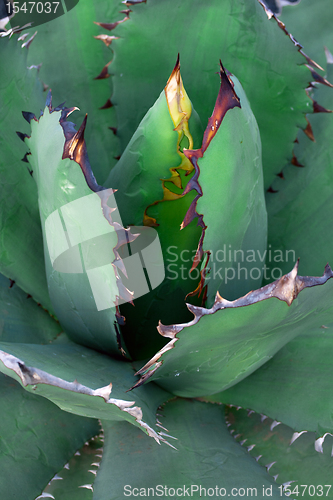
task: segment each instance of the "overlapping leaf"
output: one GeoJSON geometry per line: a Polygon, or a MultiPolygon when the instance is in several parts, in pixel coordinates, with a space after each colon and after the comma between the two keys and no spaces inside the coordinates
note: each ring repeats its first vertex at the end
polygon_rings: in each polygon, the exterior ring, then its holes
{"type": "Polygon", "coordinates": [[[27,46],[22,48],[22,44],[26,44],[30,38],[18,40],[19,34],[9,38],[0,38],[0,55],[1,81],[0,85],[1,105],[0,137],[1,157],[0,165],[1,181],[0,239],[1,243],[0,252],[0,271],[19,285],[24,290],[31,295],[36,301],[42,303],[51,313],[52,307],[48,295],[44,269],[45,265],[42,247],[42,236],[37,199],[37,191],[35,183],[29,172],[28,163],[21,162],[27,151],[24,145],[17,136],[16,131],[23,133],[29,133],[29,126],[22,118],[22,111],[31,111],[38,112],[43,101],[42,94],[42,84],[38,81],[36,68],[27,69],[27,46]]]}
{"type": "Polygon", "coordinates": [[[231,489],[235,499],[247,494],[263,498],[263,486],[271,491],[271,498],[279,498],[279,492],[267,474],[232,438],[225,427],[223,407],[209,405],[195,401],[176,400],[166,404],[160,412],[163,426],[167,427],[170,434],[178,439],[172,442],[176,450],[166,447],[153,447],[148,439],[139,439],[138,433],[126,423],[103,423],[105,437],[103,459],[94,484],[94,496],[95,500],[116,499],[128,494],[147,496],[149,491],[165,498],[176,495],[198,498],[209,496],[214,498],[231,495],[231,489]]]}
{"type": "Polygon", "coordinates": [[[163,390],[153,385],[131,394],[125,393],[133,382],[133,369],[128,362],[118,361],[107,356],[88,349],[61,338],[60,340],[48,345],[38,345],[0,342],[0,371],[16,379],[30,392],[45,397],[64,410],[78,415],[109,420],[126,420],[139,427],[145,432],[156,439],[162,439],[155,430],[155,413],[158,406],[170,398],[170,394],[163,390]]]}
{"type": "Polygon", "coordinates": [[[319,315],[317,323],[313,323],[311,328],[303,328],[304,333],[289,343],[266,364],[239,384],[223,392],[212,397],[212,400],[241,406],[269,416],[275,420],[283,422],[297,432],[305,430],[316,432],[320,437],[326,432],[333,432],[333,403],[330,396],[331,390],[332,368],[331,357],[333,342],[331,334],[332,326],[321,325],[319,315]]]}
{"type": "MultiPolygon", "coordinates": [[[[311,141],[305,134],[300,133],[297,142],[294,147],[294,161],[282,171],[284,178],[277,178],[272,187],[278,193],[267,193],[267,207],[269,223],[268,243],[271,250],[280,249],[280,261],[279,265],[285,273],[291,263],[285,260],[285,251],[291,251],[295,259],[300,258],[300,272],[304,274],[315,275],[320,272],[322,265],[333,256],[333,247],[332,232],[328,230],[329,218],[333,208],[333,198],[332,194],[333,176],[332,164],[333,158],[332,138],[333,132],[333,114],[322,112],[309,116],[315,142],[311,141]]],[[[321,85],[314,93],[314,99],[325,109],[333,109],[333,89],[326,86],[321,85]]],[[[328,64],[328,79],[333,79],[333,64],[328,64]]],[[[265,263],[270,266],[275,265],[271,263],[265,263]]]]}
{"type": "Polygon", "coordinates": [[[237,442],[241,443],[260,464],[266,466],[267,470],[280,486],[280,492],[284,489],[291,498],[301,497],[308,500],[315,497],[333,498],[331,481],[333,470],[333,462],[331,453],[333,441],[333,436],[328,436],[316,440],[314,433],[303,432],[295,434],[292,429],[282,423],[250,411],[238,410],[234,407],[226,409],[226,418],[228,427],[237,442]]]}
{"type": "Polygon", "coordinates": [[[160,325],[158,329],[163,336],[171,339],[168,344],[149,361],[139,372],[142,376],[141,383],[150,378],[166,389],[182,397],[197,397],[218,392],[239,382],[266,362],[284,345],[300,334],[310,330],[322,321],[330,321],[332,317],[332,282],[298,293],[305,287],[325,282],[332,272],[328,265],[322,278],[297,277],[297,268],[279,280],[232,302],[217,296],[214,306],[210,309],[188,306],[194,315],[193,321],[187,324],[166,326],[160,325]]]}
{"type": "Polygon", "coordinates": [[[115,57],[110,66],[114,85],[113,101],[117,112],[118,132],[124,150],[143,116],[157,98],[164,83],[165,69],[172,66],[176,54],[180,52],[182,63],[182,74],[194,106],[205,126],[213,108],[219,83],[214,84],[214,74],[218,68],[218,60],[222,59],[224,66],[241,81],[258,123],[262,139],[265,186],[269,187],[274,177],[292,154],[292,147],[299,127],[306,128],[304,114],[312,108],[304,90],[312,76],[304,65],[307,61],[298,52],[293,43],[279,27],[274,19],[268,20],[263,8],[257,0],[243,0],[235,2],[227,0],[211,2],[208,10],[206,4],[198,0],[194,2],[167,0],[162,2],[151,0],[149,2],[131,6],[130,20],[115,27],[114,34],[120,38],[112,43],[115,57]],[[161,32],[168,33],[167,45],[161,32]]]}
{"type": "Polygon", "coordinates": [[[79,417],[62,411],[55,405],[45,399],[29,393],[20,387],[18,383],[11,378],[0,374],[0,395],[1,399],[0,416],[1,420],[0,433],[0,464],[1,470],[0,491],[1,497],[7,500],[14,500],[18,498],[27,498],[32,499],[39,495],[47,482],[56,474],[83,443],[99,432],[97,420],[79,417]]]}

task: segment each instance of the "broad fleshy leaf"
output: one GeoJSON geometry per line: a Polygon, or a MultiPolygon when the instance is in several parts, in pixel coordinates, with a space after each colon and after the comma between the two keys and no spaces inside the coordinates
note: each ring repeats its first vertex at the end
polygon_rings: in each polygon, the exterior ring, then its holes
{"type": "Polygon", "coordinates": [[[14,378],[28,391],[46,398],[53,402],[63,410],[82,416],[111,420],[126,420],[158,440],[164,440],[155,430],[155,416],[156,408],[172,396],[168,393],[154,384],[130,394],[126,392],[133,383],[134,372],[130,363],[113,359],[107,356],[68,341],[65,337],[59,337],[56,342],[46,345],[38,345],[0,342],[0,371],[14,378]]]}
{"type": "Polygon", "coordinates": [[[245,447],[249,452],[261,465],[265,466],[269,474],[275,478],[277,484],[285,485],[285,489],[280,486],[280,491],[284,490],[287,495],[296,498],[300,496],[307,500],[317,497],[333,498],[331,480],[333,473],[333,462],[331,453],[333,442],[333,435],[325,436],[316,440],[314,433],[304,432],[295,432],[289,427],[280,422],[252,412],[234,408],[226,408],[226,419],[229,430],[237,441],[245,447]]]}
{"type": "Polygon", "coordinates": [[[333,6],[332,2],[325,0],[318,0],[314,2],[311,0],[301,0],[298,5],[294,6],[290,5],[285,5],[282,10],[281,21],[286,24],[288,28],[299,42],[303,45],[305,52],[324,68],[326,63],[324,47],[327,47],[329,51],[333,52],[333,44],[331,20],[333,15],[333,6]],[[311,23],[307,22],[311,18],[311,23]]]}
{"type": "Polygon", "coordinates": [[[135,359],[145,359],[155,353],[164,343],[162,338],[156,334],[156,326],[159,320],[181,322],[191,319],[183,299],[198,286],[200,278],[191,279],[190,272],[192,261],[202,232],[195,221],[181,232],[181,224],[195,196],[194,192],[185,193],[186,187],[193,176],[194,168],[182,151],[182,144],[192,147],[198,147],[202,137],[201,124],[186,93],[180,74],[179,58],[167,83],[154,105],[142,120],[118,163],[112,170],[104,187],[116,189],[115,198],[124,225],[140,225],[153,226],[158,234],[163,254],[165,273],[164,281],[148,293],[134,301],[134,306],[125,303],[120,309],[127,322],[122,328],[126,344],[135,359]]]}
{"type": "Polygon", "coordinates": [[[56,474],[83,443],[99,432],[99,428],[96,420],[76,416],[62,411],[55,405],[45,399],[27,392],[13,379],[0,373],[0,396],[1,400],[0,411],[0,466],[1,470],[0,491],[1,498],[8,500],[15,500],[19,498],[34,499],[42,490],[47,482],[56,474]]]}
{"type": "Polygon", "coordinates": [[[42,249],[42,237],[35,182],[29,173],[30,169],[25,155],[27,151],[16,132],[20,132],[22,139],[29,130],[29,126],[22,118],[22,111],[38,111],[43,102],[42,93],[42,86],[38,79],[36,68],[27,69],[27,44],[29,38],[20,38],[20,34],[16,34],[11,37],[0,37],[0,70],[1,74],[0,93],[1,98],[0,145],[1,150],[0,171],[1,178],[0,195],[1,200],[0,219],[0,272],[16,282],[22,289],[51,312],[52,308],[48,294],[45,273],[44,255],[42,249]]]}
{"type": "Polygon", "coordinates": [[[103,430],[99,435],[95,436],[89,441],[87,441],[83,447],[77,451],[64,467],[52,480],[43,491],[42,495],[36,499],[48,498],[47,495],[55,500],[93,500],[93,483],[103,456],[104,436],[103,430]]]}
{"type": "Polygon", "coordinates": [[[71,122],[67,122],[66,118],[75,108],[67,108],[60,110],[51,106],[51,93],[49,93],[44,113],[40,118],[31,120],[31,137],[25,140],[30,149],[29,161],[33,169],[38,188],[38,198],[43,234],[47,277],[50,296],[60,322],[66,333],[77,342],[118,355],[124,352],[123,345],[118,329],[118,321],[122,321],[118,308],[118,300],[132,300],[132,293],[122,285],[120,271],[127,273],[118,252],[119,247],[136,238],[130,232],[123,229],[112,189],[107,190],[98,185],[92,171],[87,155],[84,139],[85,120],[77,132],[71,122]]]}
{"type": "Polygon", "coordinates": [[[222,59],[224,66],[237,77],[242,84],[258,123],[262,139],[265,188],[269,187],[274,178],[292,155],[293,142],[297,136],[298,127],[306,128],[304,113],[310,111],[311,103],[304,91],[312,75],[304,65],[307,61],[275,19],[268,20],[262,5],[256,0],[217,0],[211,1],[208,9],[206,3],[201,1],[166,0],[162,2],[154,0],[148,2],[131,5],[130,19],[118,25],[113,32],[118,38],[112,45],[115,57],[110,66],[114,89],[113,100],[117,114],[118,132],[124,150],[143,116],[158,97],[165,80],[165,68],[172,67],[176,54],[180,53],[182,64],[182,74],[189,95],[204,125],[206,124],[213,108],[218,88],[218,82],[214,83],[218,61],[222,59]],[[168,44],[160,33],[167,33],[168,44]]]}
{"type": "Polygon", "coordinates": [[[55,338],[62,330],[59,324],[50,317],[50,315],[33,301],[32,297],[23,292],[15,283],[0,275],[0,340],[6,342],[43,343],[47,343],[55,338]]]}
{"type": "Polygon", "coordinates": [[[206,308],[213,305],[217,291],[228,300],[234,300],[248,292],[261,286],[264,273],[262,268],[254,265],[261,261],[256,256],[264,255],[267,241],[267,218],[264,195],[261,156],[261,143],[258,127],[248,101],[240,83],[235,76],[227,74],[220,61],[220,71],[221,85],[212,115],[209,119],[207,127],[204,133],[201,148],[197,150],[186,150],[185,154],[190,160],[195,170],[195,174],[184,192],[192,190],[196,191],[196,197],[185,217],[182,229],[195,219],[203,231],[193,265],[194,269],[205,253],[201,287],[206,286],[206,308]]]}
{"type": "Polygon", "coordinates": [[[241,406],[269,416],[273,419],[283,422],[297,432],[305,430],[315,432],[320,436],[327,432],[333,433],[333,402],[331,396],[331,383],[333,372],[331,358],[333,346],[333,340],[331,335],[332,325],[320,325],[320,315],[316,324],[312,324],[312,328],[304,328],[304,333],[290,342],[269,361],[258,370],[240,383],[222,393],[212,396],[212,400],[241,406]]]}
{"type": "MultiPolygon", "coordinates": [[[[115,158],[119,153],[118,140],[110,127],[116,127],[115,114],[110,99],[112,91],[111,79],[108,71],[109,63],[113,58],[112,49],[95,38],[99,36],[100,28],[93,23],[100,20],[106,16],[111,16],[115,19],[123,17],[118,11],[125,7],[119,2],[108,2],[104,0],[96,2],[77,2],[76,6],[64,15],[38,27],[35,46],[30,47],[28,64],[42,64],[40,71],[40,78],[52,91],[54,101],[58,104],[66,101],[67,105],[74,102],[82,111],[77,114],[78,123],[82,122],[84,115],[88,113],[90,122],[95,125],[87,130],[86,138],[88,149],[97,152],[94,164],[94,173],[99,183],[103,182],[116,162],[115,158]]],[[[13,20],[15,24],[15,15],[13,20]]]]}
{"type": "Polygon", "coordinates": [[[199,397],[208,394],[213,394],[234,385],[244,379],[267,361],[284,345],[300,334],[311,330],[321,321],[331,321],[333,304],[332,299],[333,282],[330,282],[323,286],[314,286],[325,283],[333,274],[329,266],[326,266],[324,275],[320,278],[302,277],[297,275],[297,264],[292,271],[278,280],[231,303],[218,295],[211,310],[188,305],[194,316],[192,322],[186,324],[165,326],[160,324],[158,328],[161,335],[171,339],[168,344],[151,359],[138,373],[142,375],[139,384],[151,378],[168,391],[183,397],[199,397]],[[316,288],[302,290],[308,286],[316,288]]]}
{"type": "Polygon", "coordinates": [[[263,498],[263,488],[271,493],[270,498],[279,498],[279,493],[272,480],[266,473],[234,440],[229,434],[224,422],[224,410],[222,406],[211,405],[195,401],[187,401],[178,399],[167,404],[160,409],[162,423],[169,431],[165,431],[178,439],[171,442],[176,448],[151,446],[150,439],[139,439],[138,432],[126,423],[115,423],[103,422],[105,436],[103,458],[94,483],[94,500],[112,500],[128,496],[132,491],[132,495],[148,496],[148,491],[164,498],[175,495],[178,488],[179,496],[189,496],[193,498],[229,496],[233,487],[233,497],[240,498],[245,495],[263,498]]]}
{"type": "MultiPolygon", "coordinates": [[[[272,259],[266,263],[270,268],[277,261],[284,273],[291,263],[285,260],[286,251],[292,251],[293,256],[300,259],[300,273],[305,274],[319,274],[322,264],[333,257],[333,241],[332,232],[327,228],[329,214],[333,211],[333,148],[332,144],[333,126],[333,115],[324,111],[333,109],[333,89],[321,84],[314,92],[314,98],[320,105],[319,112],[308,117],[315,142],[311,141],[303,132],[298,135],[298,141],[294,147],[294,161],[283,170],[283,178],[277,178],[273,185],[274,193],[267,193],[267,208],[269,224],[268,244],[273,256],[276,249],[280,249],[280,254],[276,253],[277,260],[272,259]]],[[[328,79],[333,80],[333,64],[327,64],[328,79]]]]}

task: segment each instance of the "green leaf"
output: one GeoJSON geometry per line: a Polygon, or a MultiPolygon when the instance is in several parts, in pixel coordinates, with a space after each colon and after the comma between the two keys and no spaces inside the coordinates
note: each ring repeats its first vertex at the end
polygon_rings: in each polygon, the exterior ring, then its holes
{"type": "Polygon", "coordinates": [[[224,422],[224,408],[216,405],[209,405],[195,401],[176,400],[169,403],[160,411],[162,423],[176,439],[171,442],[178,449],[172,449],[164,445],[157,447],[147,439],[140,439],[137,430],[126,423],[115,423],[103,422],[105,437],[103,459],[94,484],[94,500],[117,499],[130,494],[144,496],[158,495],[164,498],[175,495],[175,491],[180,488],[178,496],[191,496],[195,498],[210,496],[214,498],[231,495],[232,488],[245,488],[245,490],[233,490],[233,497],[240,498],[244,495],[263,498],[263,487],[271,490],[271,498],[279,498],[278,490],[264,470],[239,446],[229,434],[224,422]]]}
{"type": "Polygon", "coordinates": [[[202,286],[207,285],[207,296],[206,307],[212,307],[217,290],[226,299],[233,300],[261,286],[264,270],[255,266],[253,261],[259,261],[257,257],[265,254],[267,234],[267,217],[264,198],[261,156],[261,142],[257,124],[243,89],[237,78],[232,75],[228,77],[221,63],[220,75],[221,85],[214,109],[204,134],[201,149],[184,152],[194,165],[196,176],[191,189],[197,190],[197,197],[186,217],[183,226],[197,217],[199,225],[204,229],[196,257],[199,261],[202,253],[206,253],[205,272],[209,271],[202,286]]]}
{"type": "Polygon", "coordinates": [[[58,323],[51,318],[48,313],[36,304],[31,297],[22,291],[19,287],[12,283],[12,287],[9,280],[0,274],[0,339],[5,342],[46,343],[54,339],[61,332],[61,328],[58,323]]]}
{"type": "Polygon", "coordinates": [[[163,339],[156,334],[157,320],[181,322],[191,319],[184,302],[185,296],[197,287],[200,279],[189,279],[192,260],[197,248],[201,232],[195,221],[188,227],[181,231],[181,224],[194,198],[195,192],[185,194],[185,190],[193,174],[193,167],[182,151],[181,142],[186,139],[190,147],[198,147],[201,140],[201,125],[192,107],[181,80],[178,59],[176,65],[164,89],[155,103],[142,120],[118,163],[112,170],[105,184],[109,188],[116,189],[115,198],[124,225],[145,225],[154,227],[159,237],[165,264],[165,277],[162,283],[144,296],[134,300],[134,307],[128,303],[121,306],[121,312],[126,318],[126,325],[122,329],[127,347],[134,359],[146,359],[163,346],[163,339]],[[177,95],[183,107],[183,112],[179,114],[178,109],[173,109],[177,95]]]}
{"type": "Polygon", "coordinates": [[[0,466],[1,470],[0,495],[7,500],[15,500],[19,498],[33,499],[41,492],[45,485],[61,468],[84,442],[98,432],[98,424],[96,420],[78,417],[62,411],[49,401],[25,391],[13,379],[0,374],[0,396],[1,400],[0,415],[1,421],[0,438],[0,466]]]}
{"type": "Polygon", "coordinates": [[[333,4],[328,0],[318,0],[314,2],[311,0],[302,0],[299,4],[292,6],[287,5],[283,7],[282,14],[280,17],[281,21],[286,24],[288,28],[299,42],[303,45],[305,52],[319,64],[324,68],[326,64],[324,49],[324,45],[333,53],[333,47],[332,32],[330,20],[333,15],[333,4]],[[311,18],[311,23],[305,22],[311,18]]]}
{"type": "Polygon", "coordinates": [[[155,411],[158,406],[170,398],[169,394],[153,384],[129,394],[125,393],[133,383],[134,372],[130,363],[116,360],[68,341],[60,337],[60,341],[47,345],[41,345],[0,343],[1,355],[0,371],[16,379],[28,391],[42,396],[49,399],[62,409],[77,415],[114,420],[126,420],[139,428],[156,439],[164,439],[154,430],[155,424],[155,411]]]}
{"type": "Polygon", "coordinates": [[[149,361],[139,372],[142,376],[139,384],[150,378],[167,390],[182,397],[198,397],[208,394],[213,394],[232,386],[244,379],[267,361],[287,343],[297,336],[318,326],[318,322],[331,321],[332,313],[332,297],[333,283],[329,282],[324,286],[316,286],[310,290],[303,290],[304,286],[312,286],[325,282],[332,273],[328,265],[322,278],[297,277],[297,265],[290,273],[273,283],[233,302],[229,302],[218,295],[211,310],[188,305],[194,316],[192,322],[186,324],[165,326],[160,324],[158,328],[161,335],[171,339],[168,344],[149,361]]]}
{"type": "Polygon", "coordinates": [[[100,464],[103,452],[104,435],[102,431],[98,436],[93,437],[88,443],[88,440],[81,449],[77,451],[65,466],[47,486],[43,492],[44,496],[47,494],[52,496],[55,500],[92,500],[93,496],[93,482],[100,464]]]}
{"type": "Polygon", "coordinates": [[[118,269],[123,270],[117,250],[131,235],[122,228],[119,214],[111,214],[116,207],[112,190],[104,190],[97,183],[88,160],[84,138],[85,120],[77,132],[71,122],[67,122],[66,118],[75,108],[59,110],[51,108],[51,94],[49,94],[45,110],[39,121],[35,119],[31,120],[31,137],[25,140],[31,151],[29,160],[35,173],[35,177],[38,187],[38,196],[44,241],[46,272],[50,296],[60,322],[66,333],[77,342],[120,356],[121,340],[116,323],[122,319],[117,310],[118,298],[131,301],[132,295],[126,288],[122,287],[118,269]]]}
{"type": "Polygon", "coordinates": [[[281,421],[296,431],[306,430],[315,432],[319,435],[329,432],[333,433],[333,403],[330,397],[331,383],[333,372],[331,358],[333,346],[333,340],[331,336],[332,325],[326,329],[326,325],[320,326],[320,316],[317,321],[303,328],[303,334],[290,342],[282,349],[268,362],[249,377],[230,389],[212,397],[214,401],[230,403],[252,409],[259,413],[265,414],[276,420],[281,421]]]}
{"type": "MultiPolygon", "coordinates": [[[[288,165],[283,171],[284,179],[278,178],[272,186],[278,193],[267,193],[267,208],[269,220],[269,233],[268,240],[270,249],[282,249],[281,256],[287,250],[292,250],[292,254],[300,259],[300,272],[309,275],[315,275],[321,272],[322,265],[333,257],[333,242],[332,233],[327,230],[327,215],[333,211],[333,174],[331,166],[333,161],[332,135],[333,131],[333,117],[331,113],[317,113],[309,117],[314,137],[316,142],[310,141],[306,134],[300,133],[294,148],[294,156],[300,166],[288,165]]],[[[333,90],[326,86],[321,85],[314,93],[314,97],[322,107],[329,109],[333,107],[333,90]]],[[[279,264],[283,272],[291,265],[283,257],[279,264]]],[[[333,65],[328,63],[328,78],[333,81],[333,65]]]]}
{"type": "Polygon", "coordinates": [[[269,473],[280,485],[287,483],[286,495],[291,492],[291,498],[300,497],[309,500],[314,497],[324,496],[328,498],[333,498],[333,492],[330,484],[333,472],[333,462],[331,454],[333,437],[329,436],[315,440],[315,433],[294,433],[290,427],[259,414],[240,409],[232,408],[226,408],[226,415],[227,424],[236,441],[241,443],[260,464],[266,466],[269,473]]]}
{"type": "Polygon", "coordinates": [[[101,109],[111,97],[112,88],[107,65],[114,57],[111,50],[112,45],[108,48],[101,41],[93,38],[99,35],[100,29],[93,21],[105,21],[110,17],[117,18],[124,17],[117,12],[125,7],[119,2],[98,1],[85,4],[78,2],[76,6],[65,15],[39,26],[35,42],[31,47],[29,53],[29,64],[42,64],[40,71],[40,77],[43,81],[52,91],[54,101],[58,104],[64,101],[68,104],[73,102],[83,111],[77,115],[77,120],[81,123],[86,112],[89,116],[89,121],[93,126],[88,127],[86,137],[88,150],[98,152],[94,160],[94,173],[99,183],[103,182],[116,162],[114,156],[118,155],[118,142],[116,137],[109,127],[116,126],[114,109],[110,107],[101,109]]]}
{"type": "Polygon", "coordinates": [[[22,162],[26,152],[26,148],[17,135],[16,131],[23,133],[29,132],[29,126],[22,118],[22,111],[30,111],[37,112],[42,104],[42,87],[37,77],[37,72],[35,68],[27,69],[27,47],[21,47],[27,40],[18,41],[18,34],[9,38],[0,38],[0,69],[1,73],[0,96],[1,119],[0,124],[0,147],[1,151],[0,170],[1,179],[0,194],[1,201],[0,220],[1,247],[0,254],[0,272],[16,282],[22,289],[51,312],[52,308],[47,289],[44,259],[42,248],[42,236],[37,199],[37,191],[35,183],[29,172],[28,163],[22,162]]]}
{"type": "Polygon", "coordinates": [[[275,19],[268,20],[262,7],[257,0],[224,1],[214,0],[208,5],[200,0],[190,1],[167,0],[162,2],[152,0],[131,6],[130,20],[115,27],[114,34],[120,38],[112,43],[115,57],[110,66],[114,88],[113,100],[117,112],[118,132],[124,150],[143,116],[157,98],[164,83],[165,68],[171,68],[177,53],[181,55],[183,79],[203,124],[206,124],[213,108],[219,83],[214,84],[219,59],[241,82],[258,123],[262,139],[265,186],[269,187],[275,176],[291,155],[294,141],[299,127],[306,128],[304,114],[310,110],[310,102],[304,90],[308,85],[310,74],[304,66],[306,59],[299,54],[294,44],[278,26],[275,19]],[[168,44],[160,33],[168,33],[168,44]]]}

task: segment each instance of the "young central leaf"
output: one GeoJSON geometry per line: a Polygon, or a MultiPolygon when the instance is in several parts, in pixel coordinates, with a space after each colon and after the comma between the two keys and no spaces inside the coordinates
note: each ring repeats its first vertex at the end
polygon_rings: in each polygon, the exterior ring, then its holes
{"type": "Polygon", "coordinates": [[[159,321],[183,321],[191,319],[184,301],[187,294],[197,287],[199,280],[199,271],[191,276],[190,271],[201,232],[195,221],[184,230],[181,230],[181,223],[194,198],[194,193],[185,193],[184,191],[194,172],[193,166],[183,153],[182,147],[198,147],[202,136],[202,130],[200,122],[185,91],[180,74],[179,57],[164,90],[141,122],[118,163],[112,170],[105,186],[117,190],[115,196],[124,226],[137,225],[154,226],[158,234],[162,249],[165,268],[165,279],[157,288],[144,296],[134,300],[135,308],[125,303],[121,308],[121,312],[126,318],[126,323],[122,328],[129,349],[139,359],[153,354],[165,341],[157,334],[156,327],[159,321]]]}
{"type": "Polygon", "coordinates": [[[207,287],[208,308],[212,305],[217,291],[224,297],[231,300],[261,286],[262,279],[266,271],[265,266],[267,230],[267,217],[264,197],[261,155],[261,142],[257,124],[245,94],[238,80],[231,74],[227,75],[221,64],[221,85],[214,109],[204,134],[202,146],[199,150],[188,150],[184,152],[191,161],[197,172],[188,188],[197,191],[197,196],[184,220],[183,227],[198,216],[203,232],[198,249],[195,265],[205,256],[204,266],[206,277],[204,283],[207,287]]]}

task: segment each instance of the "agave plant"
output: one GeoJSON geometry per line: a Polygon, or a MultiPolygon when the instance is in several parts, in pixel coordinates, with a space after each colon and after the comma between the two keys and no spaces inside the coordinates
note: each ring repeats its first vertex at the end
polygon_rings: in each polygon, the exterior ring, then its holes
{"type": "Polygon", "coordinates": [[[36,29],[24,25],[24,3],[17,2],[19,13],[1,21],[1,236],[0,441],[1,499],[109,500],[134,496],[185,497],[332,497],[333,448],[332,369],[333,272],[327,262],[332,259],[331,215],[333,206],[332,85],[333,41],[329,30],[333,12],[331,0],[266,3],[256,0],[126,0],[81,1],[47,23],[35,14],[36,29]],[[289,32],[306,45],[304,49],[289,32]]]}

